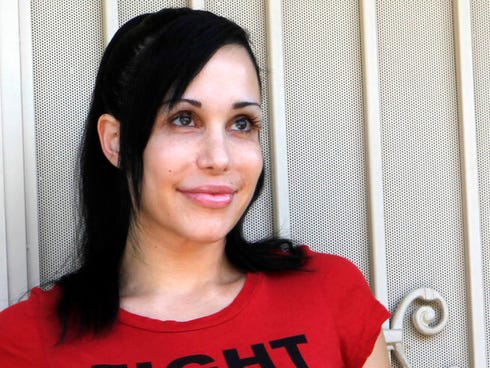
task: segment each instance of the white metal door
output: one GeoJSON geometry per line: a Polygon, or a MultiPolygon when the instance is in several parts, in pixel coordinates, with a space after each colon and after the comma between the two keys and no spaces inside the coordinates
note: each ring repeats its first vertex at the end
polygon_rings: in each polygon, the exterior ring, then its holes
{"type": "Polygon", "coordinates": [[[177,0],[88,0],[81,2],[62,0],[15,0],[0,2],[0,163],[0,204],[4,210],[0,212],[0,309],[16,301],[28,288],[50,280],[71,267],[68,261],[76,234],[74,161],[98,62],[105,44],[120,24],[137,14],[171,6],[187,6],[206,9],[232,18],[249,30],[263,72],[266,134],[262,135],[267,177],[264,193],[253,209],[248,224],[265,224],[246,227],[249,236],[257,238],[277,233],[305,243],[318,250],[347,256],[361,268],[378,298],[392,310],[393,318],[384,327],[392,348],[398,350],[392,366],[433,367],[488,367],[490,344],[490,169],[490,116],[489,5],[487,0],[375,0],[304,0],[193,1],[177,0]]]}

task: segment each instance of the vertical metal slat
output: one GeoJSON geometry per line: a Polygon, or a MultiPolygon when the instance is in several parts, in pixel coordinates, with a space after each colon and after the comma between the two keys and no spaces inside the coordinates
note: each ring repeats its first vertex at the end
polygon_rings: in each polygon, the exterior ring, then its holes
{"type": "Polygon", "coordinates": [[[384,214],[381,135],[379,86],[377,30],[376,21],[376,0],[360,0],[361,25],[363,82],[363,100],[367,157],[367,172],[369,212],[369,232],[371,251],[372,269],[371,267],[372,287],[375,295],[384,305],[388,305],[387,274],[385,233],[384,214]]]}
{"type": "Polygon", "coordinates": [[[188,0],[188,7],[195,10],[204,10],[205,8],[205,0],[188,0]]]}
{"type": "Polygon", "coordinates": [[[33,68],[32,39],[31,14],[30,0],[20,0],[19,7],[20,39],[21,72],[22,94],[22,110],[23,132],[24,162],[25,195],[26,209],[27,262],[28,268],[28,283],[29,287],[39,285],[40,279],[39,236],[38,212],[36,147],[34,108],[34,91],[33,68]]]}
{"type": "MultiPolygon", "coordinates": [[[[25,195],[23,144],[21,78],[19,40],[19,1],[1,2],[0,9],[0,78],[1,127],[3,140],[1,146],[3,157],[0,169],[0,175],[3,175],[4,194],[2,206],[4,204],[5,238],[6,245],[0,247],[0,252],[7,256],[6,264],[8,288],[8,299],[10,304],[15,302],[28,290],[27,271],[26,230],[25,195]]],[[[0,283],[5,284],[3,279],[0,283]]]]}
{"type": "Polygon", "coordinates": [[[463,185],[463,200],[467,286],[470,332],[472,367],[487,367],[485,339],[485,313],[484,308],[482,250],[479,199],[475,113],[472,55],[471,22],[470,0],[454,0],[453,5],[455,33],[457,86],[461,160],[461,165],[463,185]]]}
{"type": "Polygon", "coordinates": [[[288,175],[287,152],[286,117],[285,108],[284,66],[283,53],[282,9],[281,8],[281,0],[272,0],[266,1],[268,60],[268,68],[270,72],[269,81],[270,127],[271,144],[272,184],[274,216],[274,228],[276,235],[288,238],[290,237],[290,215],[289,198],[288,175]]]}
{"type": "Polygon", "coordinates": [[[119,28],[118,13],[118,0],[103,0],[103,20],[104,40],[106,45],[109,43],[113,36],[119,28]]]}

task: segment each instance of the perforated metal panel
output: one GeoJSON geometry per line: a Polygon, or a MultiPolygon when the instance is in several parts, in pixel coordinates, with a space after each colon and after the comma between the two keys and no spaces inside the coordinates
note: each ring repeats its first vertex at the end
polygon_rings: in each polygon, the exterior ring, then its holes
{"type": "Polygon", "coordinates": [[[138,1],[130,0],[118,0],[119,18],[119,24],[121,25],[130,19],[137,15],[145,13],[154,12],[162,9],[168,7],[187,7],[187,0],[136,0],[138,1]]]}
{"type": "MultiPolygon", "coordinates": [[[[377,0],[378,19],[384,190],[389,292],[389,306],[392,311],[408,292],[418,287],[431,287],[439,291],[449,304],[449,325],[435,337],[424,337],[415,331],[407,316],[403,339],[408,358],[413,367],[469,367],[469,351],[461,185],[452,16],[451,2],[442,0],[377,0]]],[[[363,126],[360,41],[359,32],[359,0],[299,1],[283,0],[286,98],[288,145],[291,227],[293,238],[309,244],[318,250],[340,254],[352,260],[369,276],[370,261],[367,227],[366,168],[363,126]]],[[[75,162],[81,132],[102,50],[102,1],[88,0],[81,2],[31,0],[33,34],[35,105],[40,245],[41,281],[47,282],[66,270],[65,261],[72,251],[76,229],[73,208],[75,193],[75,162]]],[[[488,0],[472,0],[473,45],[476,113],[487,336],[487,355],[490,351],[490,166],[490,62],[488,56],[490,37],[488,0]]],[[[249,30],[263,73],[264,112],[268,110],[266,47],[264,0],[219,1],[208,0],[207,9],[233,19],[249,30]]],[[[252,210],[246,229],[249,238],[260,238],[272,234],[272,215],[268,118],[265,113],[262,140],[267,178],[264,193],[252,210]]],[[[118,7],[120,24],[137,14],[163,8],[189,5],[186,0],[150,1],[120,0],[118,7]]]]}
{"type": "Polygon", "coordinates": [[[419,0],[415,1],[379,0],[378,5],[383,159],[385,194],[386,235],[388,263],[389,305],[393,309],[408,292],[421,286],[432,287],[444,296],[449,305],[450,319],[444,332],[431,338],[421,338],[407,318],[404,340],[407,356],[414,367],[457,365],[468,368],[467,311],[466,306],[461,181],[460,175],[457,106],[451,2],[419,0]]]}
{"type": "Polygon", "coordinates": [[[292,237],[309,244],[317,250],[340,254],[352,260],[369,276],[369,267],[364,146],[359,21],[359,1],[339,1],[307,3],[296,1],[283,1],[286,104],[288,139],[288,154],[292,237]]]}
{"type": "Polygon", "coordinates": [[[487,361],[490,361],[490,60],[489,56],[490,46],[490,8],[488,0],[474,0],[471,2],[472,8],[472,36],[474,64],[475,98],[475,113],[477,128],[478,150],[479,183],[480,189],[481,226],[483,254],[486,322],[486,339],[487,361]]]}
{"type": "Polygon", "coordinates": [[[248,216],[245,225],[245,233],[249,239],[260,239],[272,235],[272,209],[270,175],[271,171],[270,166],[270,154],[268,129],[269,125],[267,113],[268,107],[267,70],[266,51],[265,10],[263,0],[257,0],[223,1],[207,0],[205,9],[233,20],[249,32],[250,34],[252,46],[261,70],[262,88],[262,94],[263,128],[261,132],[261,143],[264,156],[264,167],[266,178],[263,191],[261,196],[254,204],[248,216]]]}
{"type": "Polygon", "coordinates": [[[39,214],[40,250],[40,272],[41,282],[45,282],[59,276],[73,247],[76,230],[75,214],[72,209],[75,197],[75,164],[83,124],[95,78],[96,71],[103,46],[101,26],[102,22],[101,2],[94,0],[79,2],[33,0],[31,4],[35,106],[39,214]]]}

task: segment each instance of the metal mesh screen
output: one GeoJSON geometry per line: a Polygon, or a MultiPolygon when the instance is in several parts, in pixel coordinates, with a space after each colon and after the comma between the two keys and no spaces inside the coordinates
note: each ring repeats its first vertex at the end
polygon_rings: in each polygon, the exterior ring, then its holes
{"type": "Polygon", "coordinates": [[[406,0],[379,0],[378,5],[383,160],[384,172],[386,231],[388,265],[389,305],[392,310],[410,290],[423,286],[435,288],[447,299],[450,313],[449,322],[444,332],[430,338],[424,338],[414,330],[407,317],[404,337],[405,349],[409,360],[414,367],[441,366],[455,365],[468,368],[467,314],[465,288],[462,201],[459,156],[458,125],[451,2],[446,1],[406,0]]]}
{"type": "MultiPolygon", "coordinates": [[[[462,205],[452,15],[451,2],[432,0],[379,0],[377,4],[378,20],[383,160],[389,295],[389,306],[392,311],[410,290],[424,286],[438,290],[448,302],[450,315],[448,327],[435,337],[425,337],[416,332],[407,317],[403,338],[407,356],[413,367],[469,366],[462,205]]],[[[370,265],[367,227],[366,168],[363,126],[359,12],[359,1],[311,1],[309,7],[300,1],[283,0],[286,113],[287,134],[292,238],[321,251],[340,254],[354,261],[368,278],[370,265]]],[[[74,207],[75,195],[75,165],[81,132],[104,42],[102,38],[102,1],[94,0],[79,2],[31,0],[35,106],[41,283],[51,280],[66,270],[65,262],[72,252],[76,232],[74,207]]],[[[488,57],[490,35],[488,0],[473,0],[472,5],[473,46],[485,295],[486,325],[490,326],[490,64],[488,57]]],[[[229,1],[207,0],[206,9],[233,19],[249,31],[262,70],[264,127],[261,137],[265,161],[266,182],[263,194],[253,207],[246,224],[246,234],[255,239],[272,234],[272,215],[268,126],[265,0],[229,1]]],[[[119,23],[141,13],[189,4],[186,0],[119,0],[119,23]]],[[[490,335],[487,328],[486,350],[490,355],[490,335]]]]}
{"type": "Polygon", "coordinates": [[[91,93],[100,56],[103,50],[101,1],[92,0],[77,2],[33,0],[31,5],[35,107],[35,127],[37,163],[40,246],[40,277],[43,284],[59,275],[73,247],[76,224],[73,206],[75,195],[75,165],[81,132],[91,93]]]}
{"type": "Polygon", "coordinates": [[[262,94],[263,128],[261,134],[261,142],[264,159],[265,180],[264,187],[262,194],[254,204],[250,211],[245,224],[245,233],[249,239],[258,239],[271,236],[273,231],[272,226],[273,222],[272,217],[272,200],[270,178],[270,155],[268,126],[269,126],[267,113],[268,109],[268,105],[267,100],[268,96],[267,81],[266,36],[265,9],[263,0],[256,0],[223,1],[211,0],[207,0],[205,9],[233,20],[249,32],[253,50],[257,58],[258,64],[261,69],[262,89],[262,94]]]}
{"type": "Polygon", "coordinates": [[[368,278],[369,267],[363,123],[359,17],[358,1],[341,1],[315,2],[315,6],[307,6],[302,2],[288,0],[283,2],[286,103],[287,123],[291,224],[292,236],[296,240],[309,244],[317,250],[343,255],[356,263],[368,278]]]}
{"type": "Polygon", "coordinates": [[[480,199],[482,234],[484,287],[487,334],[486,339],[487,361],[490,362],[490,61],[489,57],[490,43],[490,8],[487,0],[475,0],[471,2],[472,8],[472,35],[474,66],[475,98],[475,103],[476,109],[475,113],[478,145],[478,156],[480,199]]]}
{"type": "Polygon", "coordinates": [[[187,1],[183,0],[119,0],[118,4],[119,16],[119,24],[121,25],[130,19],[137,15],[145,13],[154,12],[166,7],[187,7],[187,1]]]}

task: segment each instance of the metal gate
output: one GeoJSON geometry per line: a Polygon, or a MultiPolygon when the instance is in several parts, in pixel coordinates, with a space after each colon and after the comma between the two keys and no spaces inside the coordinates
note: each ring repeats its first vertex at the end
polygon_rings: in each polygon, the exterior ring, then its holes
{"type": "Polygon", "coordinates": [[[130,0],[9,0],[0,3],[0,193],[0,281],[0,309],[16,301],[30,288],[64,273],[75,235],[74,192],[74,163],[86,109],[103,47],[120,24],[137,14],[167,7],[187,6],[206,9],[231,18],[249,30],[262,69],[266,128],[262,138],[267,177],[264,193],[254,207],[246,224],[264,224],[245,227],[250,238],[264,237],[274,232],[306,244],[320,251],[340,254],[354,261],[364,273],[377,297],[394,313],[383,329],[393,352],[393,367],[489,367],[490,335],[490,56],[489,0],[244,0],[240,1],[130,0]]]}

